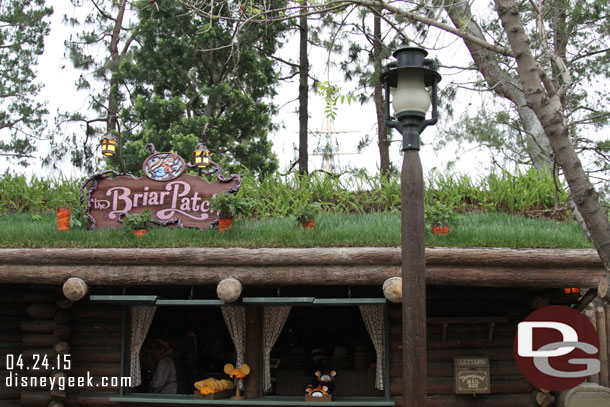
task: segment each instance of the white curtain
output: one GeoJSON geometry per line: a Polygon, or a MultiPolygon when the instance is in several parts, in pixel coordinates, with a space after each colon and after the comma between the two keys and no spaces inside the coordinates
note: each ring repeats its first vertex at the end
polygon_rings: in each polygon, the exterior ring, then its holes
{"type": "Polygon", "coordinates": [[[269,391],[271,387],[270,357],[272,348],[280,334],[290,312],[292,306],[265,306],[263,314],[263,349],[264,355],[263,364],[263,387],[264,391],[269,391]]]}
{"type": "Polygon", "coordinates": [[[236,355],[237,355],[235,367],[239,367],[244,363],[245,355],[246,334],[245,321],[245,306],[222,306],[221,309],[224,320],[233,342],[236,350],[236,355]]]}
{"type": "Polygon", "coordinates": [[[373,305],[360,305],[359,308],[367,330],[372,341],[376,352],[376,373],[375,388],[382,390],[384,389],[384,378],[386,377],[385,346],[385,305],[379,304],[375,304],[373,305]]]}
{"type": "Polygon", "coordinates": [[[130,367],[131,387],[135,387],[141,384],[140,350],[145,340],[154,317],[156,306],[131,306],[131,320],[130,355],[130,367]]]}

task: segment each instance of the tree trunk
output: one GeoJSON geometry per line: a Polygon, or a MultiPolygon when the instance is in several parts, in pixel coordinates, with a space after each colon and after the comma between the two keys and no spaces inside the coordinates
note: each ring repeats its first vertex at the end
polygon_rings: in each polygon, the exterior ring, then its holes
{"type": "MultiPolygon", "coordinates": [[[[501,69],[494,52],[482,47],[467,40],[464,41],[478,69],[495,93],[511,101],[517,110],[526,135],[526,149],[533,165],[538,171],[551,173],[554,161],[552,149],[549,140],[546,136],[544,128],[532,108],[527,102],[525,95],[518,81],[501,69]]],[[[449,16],[455,26],[466,31],[471,35],[484,40],[485,38],[481,29],[473,17],[468,2],[457,2],[446,8],[449,16]]],[[[570,194],[567,199],[568,207],[585,235],[590,239],[590,235],[583,218],[570,194]]]]}
{"type": "Polygon", "coordinates": [[[583,168],[569,136],[569,132],[559,94],[548,79],[542,83],[547,77],[545,73],[541,71],[534,57],[522,22],[519,15],[519,5],[513,0],[495,0],[496,8],[511,47],[516,59],[521,87],[524,91],[528,105],[531,107],[542,124],[558,163],[563,171],[573,198],[584,220],[596,248],[607,272],[610,272],[610,224],[606,213],[600,203],[597,193],[588,178],[583,168]]]}
{"type": "Polygon", "coordinates": [[[381,30],[381,19],[378,14],[374,14],[374,26],[373,53],[375,72],[374,76],[375,80],[374,97],[377,118],[378,140],[378,144],[380,155],[380,175],[387,176],[390,172],[390,164],[389,151],[390,141],[388,138],[388,130],[385,124],[384,113],[383,86],[379,78],[382,73],[382,51],[381,30]]]}
{"type": "MultiPolygon", "coordinates": [[[[299,154],[298,163],[299,173],[304,174],[308,174],[308,75],[309,71],[308,48],[308,19],[304,8],[299,18],[300,49],[299,66],[299,154]]],[[[306,6],[307,2],[303,0],[301,5],[306,6]]]]}
{"type": "MultiPolygon", "coordinates": [[[[111,38],[109,50],[110,54],[111,76],[108,96],[107,117],[107,133],[118,130],[118,119],[117,119],[119,108],[119,81],[117,76],[120,60],[120,56],[118,46],[127,0],[121,0],[119,4],[119,8],[111,38]]],[[[119,130],[117,143],[118,156],[121,172],[125,173],[126,171],[122,155],[122,143],[120,131],[119,130]]]]}

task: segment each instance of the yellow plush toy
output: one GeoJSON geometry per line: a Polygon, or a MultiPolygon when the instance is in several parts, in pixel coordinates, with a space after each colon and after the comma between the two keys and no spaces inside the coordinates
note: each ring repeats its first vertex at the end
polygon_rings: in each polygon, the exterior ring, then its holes
{"type": "Polygon", "coordinates": [[[246,377],[250,372],[250,368],[247,364],[243,364],[239,367],[241,368],[236,368],[231,364],[229,363],[224,366],[224,372],[232,378],[242,379],[246,377]]]}
{"type": "Polygon", "coordinates": [[[213,378],[210,378],[196,382],[195,381],[194,387],[203,395],[205,395],[220,392],[226,390],[232,390],[234,386],[233,385],[232,381],[224,379],[220,380],[213,378]]]}
{"type": "Polygon", "coordinates": [[[224,372],[231,378],[235,380],[235,384],[236,394],[230,398],[236,400],[242,400],[243,396],[241,395],[239,390],[240,386],[239,385],[239,381],[247,376],[250,372],[250,367],[246,364],[242,364],[239,368],[235,368],[232,364],[229,363],[224,366],[224,372]]]}

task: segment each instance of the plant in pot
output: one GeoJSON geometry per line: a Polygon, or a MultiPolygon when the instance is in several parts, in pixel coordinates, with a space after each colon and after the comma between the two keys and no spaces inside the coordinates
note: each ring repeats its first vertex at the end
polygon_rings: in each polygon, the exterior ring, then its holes
{"type": "Polygon", "coordinates": [[[304,205],[295,213],[297,221],[303,226],[301,227],[306,227],[313,230],[315,223],[315,216],[320,212],[321,206],[319,202],[315,202],[304,205]]]}
{"type": "Polygon", "coordinates": [[[450,231],[450,226],[454,225],[455,221],[455,215],[451,209],[444,204],[436,203],[436,204],[425,207],[425,215],[426,223],[431,225],[431,233],[434,235],[447,235],[450,231]]]}
{"type": "Polygon", "coordinates": [[[221,233],[229,230],[233,220],[237,213],[246,207],[246,201],[242,198],[233,193],[221,193],[215,195],[209,200],[210,204],[210,210],[218,212],[219,220],[219,228],[221,233]]]}
{"type": "Polygon", "coordinates": [[[154,220],[152,213],[152,211],[147,209],[139,213],[127,213],[123,220],[123,225],[125,229],[131,231],[135,236],[140,237],[144,236],[147,232],[148,228],[153,224],[154,220]]]}
{"type": "Polygon", "coordinates": [[[70,208],[66,207],[61,207],[56,210],[57,223],[59,232],[60,231],[65,231],[69,230],[70,224],[70,208]]]}

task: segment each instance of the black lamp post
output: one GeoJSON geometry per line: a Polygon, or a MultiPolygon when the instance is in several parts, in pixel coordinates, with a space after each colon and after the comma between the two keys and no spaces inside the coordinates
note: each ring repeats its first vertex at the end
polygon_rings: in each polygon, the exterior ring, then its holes
{"type": "Polygon", "coordinates": [[[402,150],[404,155],[401,177],[401,230],[402,252],[402,337],[403,354],[402,365],[404,406],[425,407],[427,399],[426,382],[427,378],[426,359],[426,297],[424,207],[424,187],[422,166],[419,154],[420,145],[419,136],[427,126],[435,124],[438,120],[437,101],[437,85],[441,78],[436,69],[434,61],[425,58],[428,53],[424,49],[413,47],[403,47],[394,52],[395,61],[387,65],[381,78],[385,88],[385,120],[388,127],[397,129],[403,136],[402,150]],[[390,117],[390,93],[396,118],[390,117]],[[432,112],[431,119],[426,119],[426,113],[432,103],[432,112]],[[432,86],[432,98],[426,88],[432,86]]]}

